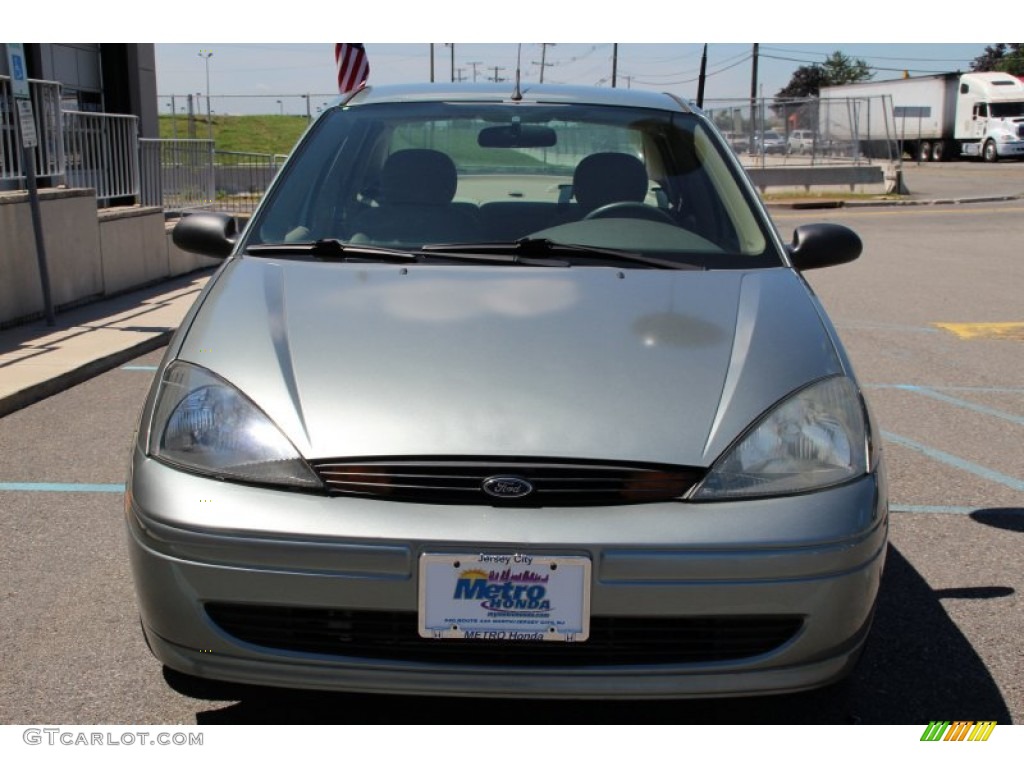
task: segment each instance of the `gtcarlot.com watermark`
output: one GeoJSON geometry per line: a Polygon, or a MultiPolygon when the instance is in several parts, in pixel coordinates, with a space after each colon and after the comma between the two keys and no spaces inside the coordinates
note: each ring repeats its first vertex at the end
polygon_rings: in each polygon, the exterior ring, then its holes
{"type": "Polygon", "coordinates": [[[203,733],[180,731],[132,731],[128,730],[110,731],[97,731],[52,727],[26,728],[21,735],[24,743],[29,745],[68,746],[203,746],[203,733]]]}

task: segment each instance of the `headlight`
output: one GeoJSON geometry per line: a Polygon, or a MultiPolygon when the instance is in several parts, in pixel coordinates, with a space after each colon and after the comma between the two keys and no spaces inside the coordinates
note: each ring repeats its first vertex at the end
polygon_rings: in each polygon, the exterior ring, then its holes
{"type": "Polygon", "coordinates": [[[1019,137],[1015,134],[1011,132],[998,132],[995,137],[997,141],[1001,143],[1014,142],[1019,140],[1019,137]]]}
{"type": "Polygon", "coordinates": [[[204,474],[242,481],[306,487],[320,487],[321,483],[291,443],[267,416],[233,386],[206,370],[187,363],[174,362],[166,368],[160,387],[150,432],[149,454],[160,461],[204,474]]]}
{"type": "Polygon", "coordinates": [[[868,464],[868,438],[865,411],[855,385],[846,377],[835,377],[818,382],[796,393],[780,403],[718,460],[692,497],[696,500],[711,500],[741,497],[782,495],[813,490],[838,484],[866,473],[868,464]]]}

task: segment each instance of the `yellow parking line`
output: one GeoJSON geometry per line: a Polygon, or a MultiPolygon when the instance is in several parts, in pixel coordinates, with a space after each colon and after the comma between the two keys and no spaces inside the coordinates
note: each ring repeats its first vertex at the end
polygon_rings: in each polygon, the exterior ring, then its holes
{"type": "Polygon", "coordinates": [[[968,340],[979,339],[999,339],[1024,340],[1024,322],[992,322],[988,323],[932,323],[937,327],[952,332],[960,338],[968,340]]]}

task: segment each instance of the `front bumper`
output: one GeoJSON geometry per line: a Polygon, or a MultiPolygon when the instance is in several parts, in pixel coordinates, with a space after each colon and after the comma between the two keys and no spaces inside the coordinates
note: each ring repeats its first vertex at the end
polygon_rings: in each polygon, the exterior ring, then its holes
{"type": "Polygon", "coordinates": [[[180,473],[137,454],[126,500],[130,551],[144,629],[155,656],[169,667],[199,677],[249,684],[380,693],[526,697],[629,698],[739,695],[788,692],[824,685],[845,675],[855,662],[867,634],[884,562],[888,529],[884,472],[826,491],[783,499],[707,504],[668,503],[618,507],[557,509],[452,507],[332,498],[224,483],[180,473]],[[800,627],[783,643],[752,656],[658,663],[510,665],[495,662],[345,655],[343,648],[311,651],[269,641],[252,642],[226,631],[206,610],[211,604],[415,615],[418,599],[417,568],[421,554],[438,551],[586,555],[592,562],[591,614],[594,619],[708,619],[798,617],[800,627]]]}
{"type": "Polygon", "coordinates": [[[1020,141],[996,142],[997,153],[1000,158],[1015,157],[1020,157],[1024,156],[1024,140],[1020,141]]]}

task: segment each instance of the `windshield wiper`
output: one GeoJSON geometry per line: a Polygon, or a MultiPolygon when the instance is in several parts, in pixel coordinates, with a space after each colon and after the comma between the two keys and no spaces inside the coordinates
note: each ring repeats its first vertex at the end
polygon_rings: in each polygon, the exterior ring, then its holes
{"type": "Polygon", "coordinates": [[[310,242],[253,244],[246,247],[244,253],[255,255],[291,256],[348,261],[377,261],[395,263],[420,263],[428,259],[437,259],[500,266],[524,266],[569,267],[573,257],[616,263],[624,263],[662,269],[698,269],[703,268],[687,263],[647,256],[629,251],[557,242],[542,238],[523,238],[515,241],[472,243],[437,243],[423,245],[418,252],[371,245],[345,243],[332,238],[310,242]]]}
{"type": "Polygon", "coordinates": [[[327,259],[384,261],[402,263],[416,262],[421,258],[415,253],[404,250],[368,245],[342,243],[336,239],[322,239],[312,242],[253,244],[246,247],[243,252],[255,255],[272,255],[281,256],[296,255],[327,259]]]}
{"type": "MultiPolygon", "coordinates": [[[[255,255],[272,255],[281,257],[296,256],[302,258],[308,257],[344,261],[378,261],[400,263],[421,263],[429,259],[435,259],[493,265],[506,266],[525,264],[524,260],[512,253],[482,253],[477,249],[467,249],[460,253],[458,244],[450,251],[431,250],[429,245],[421,251],[410,251],[366,244],[349,244],[336,239],[322,239],[312,242],[254,244],[245,247],[244,253],[255,255]]],[[[546,260],[540,266],[568,266],[568,264],[546,260]]]]}
{"type": "Polygon", "coordinates": [[[552,257],[571,258],[575,256],[608,262],[633,264],[662,269],[699,269],[703,268],[688,263],[648,256],[631,251],[567,243],[561,243],[544,238],[527,238],[514,241],[473,243],[429,244],[422,247],[423,252],[440,255],[469,253],[482,254],[499,254],[514,257],[515,262],[521,264],[536,263],[540,265],[549,264],[552,257]]]}

